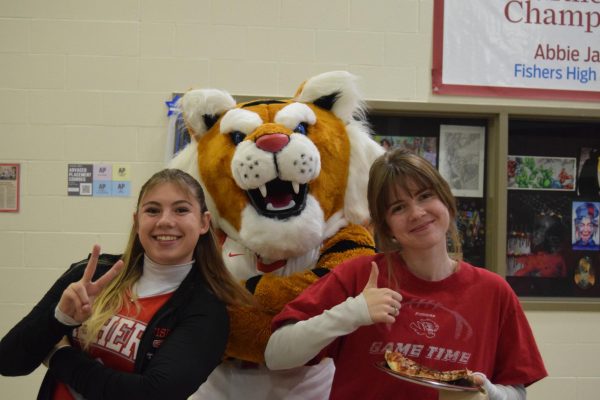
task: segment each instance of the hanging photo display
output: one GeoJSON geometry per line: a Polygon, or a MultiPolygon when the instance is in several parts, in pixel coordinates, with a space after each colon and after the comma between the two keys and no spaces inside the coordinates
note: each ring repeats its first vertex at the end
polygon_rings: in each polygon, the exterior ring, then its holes
{"type": "Polygon", "coordinates": [[[462,258],[472,264],[479,266],[485,266],[485,208],[483,199],[469,198],[457,198],[457,213],[456,222],[457,228],[462,244],[462,258]]]}
{"type": "Polygon", "coordinates": [[[428,160],[432,165],[437,166],[437,137],[409,136],[389,136],[375,135],[374,140],[381,144],[384,149],[388,150],[395,147],[400,147],[408,150],[428,160]]]}
{"type": "Polygon", "coordinates": [[[507,170],[507,232],[506,280],[519,296],[569,298],[600,298],[600,288],[596,276],[600,263],[600,191],[598,162],[600,154],[600,138],[597,125],[570,121],[538,121],[516,120],[511,122],[508,145],[507,170]]]}
{"type": "Polygon", "coordinates": [[[582,197],[591,198],[600,198],[600,165],[599,161],[600,153],[600,148],[581,147],[579,158],[579,165],[577,183],[577,195],[582,197]]]}
{"type": "Polygon", "coordinates": [[[459,197],[483,197],[485,146],[485,127],[480,126],[440,125],[439,159],[439,171],[449,184],[453,194],[459,197]]]}
{"type": "Polygon", "coordinates": [[[0,212],[19,212],[20,195],[19,191],[20,185],[20,164],[12,163],[0,163],[0,212]]]}
{"type": "Polygon", "coordinates": [[[594,286],[596,282],[596,275],[594,266],[591,257],[585,256],[579,259],[577,269],[574,275],[574,281],[577,286],[582,289],[585,290],[594,286]]]}
{"type": "Polygon", "coordinates": [[[600,296],[600,288],[596,283],[595,272],[600,262],[600,231],[598,225],[600,210],[600,202],[582,201],[573,198],[573,192],[561,192],[516,190],[508,192],[507,257],[507,280],[519,296],[560,296],[593,297],[600,296]]]}
{"type": "Polygon", "coordinates": [[[571,191],[575,190],[576,162],[576,158],[540,157],[513,155],[509,155],[507,164],[508,184],[508,189],[535,190],[560,190],[571,191]]]}
{"type": "Polygon", "coordinates": [[[596,251],[600,250],[598,235],[598,221],[600,206],[600,202],[576,202],[578,201],[572,203],[572,219],[573,223],[572,228],[572,246],[573,250],[583,250],[596,251]]]}
{"type": "Polygon", "coordinates": [[[513,209],[509,212],[509,220],[507,236],[507,276],[528,277],[561,278],[567,276],[567,265],[562,253],[564,249],[568,247],[568,231],[567,220],[570,201],[566,196],[552,198],[547,195],[533,195],[527,196],[516,193],[509,196],[509,202],[518,204],[522,202],[521,207],[513,209]]]}

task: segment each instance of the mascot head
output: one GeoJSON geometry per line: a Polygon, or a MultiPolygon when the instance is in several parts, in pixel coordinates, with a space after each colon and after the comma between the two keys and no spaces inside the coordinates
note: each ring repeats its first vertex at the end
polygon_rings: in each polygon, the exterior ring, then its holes
{"type": "Polygon", "coordinates": [[[364,116],[363,102],[358,93],[355,77],[348,72],[334,71],[313,77],[302,84],[293,99],[264,99],[237,104],[228,93],[216,89],[191,90],[181,98],[180,107],[186,126],[193,140],[171,163],[171,167],[183,169],[195,175],[206,191],[208,205],[215,227],[262,258],[273,260],[298,257],[319,247],[324,240],[348,223],[364,223],[368,221],[366,190],[369,166],[384,151],[371,137],[364,116]]]}

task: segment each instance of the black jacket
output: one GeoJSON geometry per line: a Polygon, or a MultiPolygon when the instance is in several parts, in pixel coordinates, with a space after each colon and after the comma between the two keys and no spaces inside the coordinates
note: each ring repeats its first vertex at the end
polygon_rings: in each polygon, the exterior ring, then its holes
{"type": "MultiPolygon", "coordinates": [[[[59,380],[69,385],[87,399],[184,399],[194,392],[220,362],[224,353],[228,335],[229,323],[226,306],[208,290],[195,264],[180,286],[150,321],[141,339],[136,355],[134,373],[118,371],[104,366],[76,348],[64,348],[54,354],[38,395],[38,399],[51,399],[55,384],[59,380]],[[165,331],[169,335],[164,338],[165,331]]],[[[7,376],[27,375],[36,369],[53,347],[64,335],[71,336],[73,328],[62,324],[55,319],[54,310],[65,288],[82,277],[87,259],[72,265],[66,273],[62,275],[29,314],[7,333],[0,343],[0,374],[7,376]]],[[[99,260],[94,279],[105,273],[120,257],[112,255],[101,255],[99,260]]]]}

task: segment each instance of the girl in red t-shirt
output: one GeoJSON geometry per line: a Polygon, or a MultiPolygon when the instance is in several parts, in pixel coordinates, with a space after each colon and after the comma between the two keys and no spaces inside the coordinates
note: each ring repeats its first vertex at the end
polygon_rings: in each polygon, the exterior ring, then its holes
{"type": "Polygon", "coordinates": [[[437,390],[397,379],[375,368],[375,364],[381,363],[387,350],[395,351],[425,366],[439,370],[469,369],[476,372],[475,381],[486,389],[490,399],[525,399],[525,387],[547,375],[530,328],[516,296],[505,280],[495,274],[451,257],[446,246],[449,240],[454,251],[460,253],[460,244],[454,221],[457,213],[455,200],[447,183],[428,161],[403,149],[393,149],[378,158],[371,167],[368,188],[369,207],[377,239],[383,254],[362,257],[347,261],[319,280],[286,306],[273,322],[273,332],[265,353],[267,367],[274,369],[285,369],[316,362],[325,357],[331,357],[337,365],[331,392],[331,399],[380,399],[384,398],[434,400],[438,398],[437,390]]]}

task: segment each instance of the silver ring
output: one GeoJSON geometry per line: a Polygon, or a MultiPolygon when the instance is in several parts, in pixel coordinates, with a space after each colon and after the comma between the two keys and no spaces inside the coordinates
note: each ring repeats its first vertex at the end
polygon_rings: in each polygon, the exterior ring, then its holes
{"type": "Polygon", "coordinates": [[[393,316],[397,316],[399,314],[399,310],[396,306],[392,305],[392,307],[394,312],[393,316]]]}

